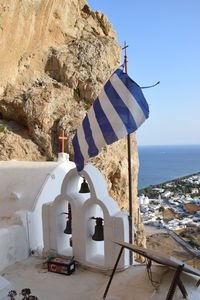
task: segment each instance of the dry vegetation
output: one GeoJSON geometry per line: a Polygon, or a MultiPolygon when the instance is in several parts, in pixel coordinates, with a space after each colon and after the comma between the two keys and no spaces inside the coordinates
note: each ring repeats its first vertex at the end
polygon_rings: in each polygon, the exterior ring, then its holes
{"type": "Polygon", "coordinates": [[[200,229],[196,227],[188,227],[186,228],[177,230],[176,233],[180,235],[182,239],[183,239],[187,242],[192,246],[195,247],[200,250],[200,229]]]}
{"type": "Polygon", "coordinates": [[[171,209],[164,209],[163,214],[163,219],[166,220],[171,220],[176,218],[177,217],[177,213],[176,215],[171,209]]]}
{"type": "Polygon", "coordinates": [[[200,206],[197,205],[192,203],[187,203],[189,204],[184,204],[183,207],[184,210],[189,213],[195,213],[196,211],[200,211],[200,206]]]}
{"type": "Polygon", "coordinates": [[[194,255],[192,254],[184,248],[178,243],[167,233],[160,233],[158,234],[154,234],[148,237],[147,238],[147,248],[154,250],[162,254],[163,255],[171,256],[176,258],[198,269],[200,269],[200,259],[194,257],[194,255]]]}

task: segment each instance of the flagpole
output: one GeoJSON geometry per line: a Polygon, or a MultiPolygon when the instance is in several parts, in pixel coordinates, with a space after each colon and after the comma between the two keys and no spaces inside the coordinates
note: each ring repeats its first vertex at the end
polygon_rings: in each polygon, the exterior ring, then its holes
{"type": "MultiPolygon", "coordinates": [[[[132,209],[132,176],[131,157],[131,138],[129,133],[127,136],[127,141],[128,159],[128,180],[129,198],[129,243],[132,244],[133,240],[133,232],[132,209]]],[[[127,46],[125,40],[124,45],[124,47],[123,48],[125,52],[124,53],[124,70],[127,75],[128,73],[128,59],[126,51],[127,46]]],[[[133,263],[133,253],[131,250],[129,253],[129,262],[131,266],[133,263]]]]}

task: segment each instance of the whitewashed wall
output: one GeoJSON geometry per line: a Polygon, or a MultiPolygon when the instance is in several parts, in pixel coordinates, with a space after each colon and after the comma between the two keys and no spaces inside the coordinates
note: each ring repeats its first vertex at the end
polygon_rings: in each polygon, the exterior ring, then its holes
{"type": "MultiPolygon", "coordinates": [[[[58,195],[53,203],[45,204],[43,208],[44,249],[45,253],[56,253],[64,255],[73,255],[77,261],[83,265],[94,268],[106,270],[112,268],[119,252],[119,246],[112,242],[112,240],[124,241],[128,242],[128,218],[127,214],[120,211],[116,202],[108,194],[104,179],[98,169],[87,163],[80,175],[84,177],[89,184],[90,189],[90,193],[86,194],[80,194],[79,191],[82,180],[75,169],[71,170],[65,177],[62,186],[60,195],[58,195]],[[92,236],[95,226],[95,221],[90,218],[93,217],[103,217],[104,221],[104,241],[93,241],[92,236]],[[66,223],[66,219],[62,212],[67,212],[68,203],[70,203],[72,212],[72,234],[73,248],[69,244],[69,239],[71,236],[64,234],[64,230],[66,223]]],[[[125,250],[119,264],[119,268],[125,268],[128,264],[128,254],[125,250]]]]}

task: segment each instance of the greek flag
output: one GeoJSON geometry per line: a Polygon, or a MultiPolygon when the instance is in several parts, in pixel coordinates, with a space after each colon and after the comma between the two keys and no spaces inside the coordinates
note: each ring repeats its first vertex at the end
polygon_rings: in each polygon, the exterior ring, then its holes
{"type": "Polygon", "coordinates": [[[80,172],[84,167],[84,163],[89,157],[93,157],[97,155],[103,146],[111,144],[121,139],[125,136],[137,130],[138,127],[148,118],[149,112],[149,108],[140,87],[127,74],[123,72],[123,65],[116,70],[104,86],[100,94],[96,99],[83,121],[81,126],[77,131],[72,141],[74,152],[74,160],[78,171],[80,172]]]}

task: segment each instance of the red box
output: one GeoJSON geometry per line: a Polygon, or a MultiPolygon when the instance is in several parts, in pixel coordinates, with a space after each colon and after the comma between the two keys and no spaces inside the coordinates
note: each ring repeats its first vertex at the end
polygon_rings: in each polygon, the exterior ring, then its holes
{"type": "Polygon", "coordinates": [[[71,275],[75,270],[75,262],[73,258],[70,259],[57,257],[52,257],[48,259],[48,271],[56,273],[58,273],[66,275],[71,275]]]}

